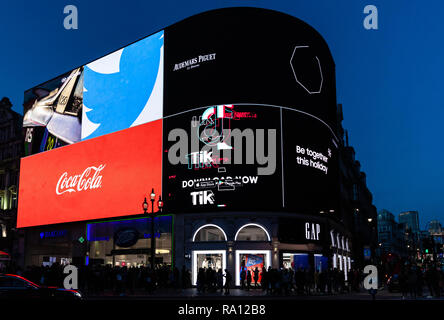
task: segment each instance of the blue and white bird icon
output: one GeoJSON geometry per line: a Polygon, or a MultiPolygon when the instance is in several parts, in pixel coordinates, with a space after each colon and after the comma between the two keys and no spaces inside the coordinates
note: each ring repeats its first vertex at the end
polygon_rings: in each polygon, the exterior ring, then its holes
{"type": "Polygon", "coordinates": [[[153,35],[86,65],[84,69],[84,81],[82,127],[82,140],[92,138],[162,118],[163,108],[163,30],[153,35]]]}

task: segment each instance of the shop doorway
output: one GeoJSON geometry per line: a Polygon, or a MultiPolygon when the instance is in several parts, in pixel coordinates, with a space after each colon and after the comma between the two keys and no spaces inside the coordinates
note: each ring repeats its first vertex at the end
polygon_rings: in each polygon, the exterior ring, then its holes
{"type": "Polygon", "coordinates": [[[224,274],[226,267],[226,250],[208,250],[204,251],[198,250],[193,252],[192,269],[192,273],[193,285],[196,285],[197,281],[197,275],[200,268],[206,269],[211,268],[217,272],[220,268],[224,274]]]}
{"type": "Polygon", "coordinates": [[[328,257],[326,257],[321,254],[314,254],[314,261],[315,269],[316,271],[321,272],[327,271],[328,267],[328,257]]]}
{"type": "Polygon", "coordinates": [[[310,267],[309,258],[309,254],[307,253],[284,253],[282,254],[283,260],[283,267],[286,269],[291,269],[295,270],[295,271],[300,269],[305,270],[303,269],[308,270],[310,267]]]}
{"type": "Polygon", "coordinates": [[[241,272],[250,272],[252,280],[252,283],[254,283],[254,276],[256,268],[258,273],[258,284],[262,283],[261,282],[263,269],[268,269],[271,265],[271,252],[268,250],[236,250],[236,285],[239,286],[241,285],[241,272]]]}

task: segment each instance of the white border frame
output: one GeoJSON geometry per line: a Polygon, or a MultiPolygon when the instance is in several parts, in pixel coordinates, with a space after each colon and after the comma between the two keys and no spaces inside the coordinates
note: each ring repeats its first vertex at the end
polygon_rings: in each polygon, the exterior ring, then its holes
{"type": "Polygon", "coordinates": [[[236,267],[235,272],[236,275],[235,280],[235,284],[236,286],[240,286],[240,277],[239,273],[240,265],[240,255],[243,254],[265,254],[265,259],[264,259],[266,263],[263,267],[267,269],[272,266],[271,255],[271,250],[236,250],[235,253],[235,257],[236,261],[235,266],[236,267]]]}
{"type": "Polygon", "coordinates": [[[196,269],[197,265],[197,255],[200,254],[222,254],[222,271],[224,274],[226,267],[227,269],[226,262],[226,250],[194,250],[192,253],[192,285],[196,285],[197,279],[197,272],[198,270],[196,269]]]}
{"type": "Polygon", "coordinates": [[[225,238],[224,242],[225,241],[227,241],[227,236],[223,229],[219,226],[214,224],[206,224],[198,228],[195,232],[193,236],[192,241],[195,242],[195,238],[198,232],[202,229],[206,227],[215,227],[222,231],[223,234],[225,238]]]}
{"type": "MultiPolygon", "coordinates": [[[[266,233],[269,243],[271,240],[271,238],[266,228],[261,225],[254,223],[249,223],[240,227],[237,231],[234,238],[234,241],[238,241],[237,238],[240,231],[244,228],[248,226],[255,226],[261,228],[266,233]]],[[[239,240],[242,241],[244,240],[239,240]]]]}

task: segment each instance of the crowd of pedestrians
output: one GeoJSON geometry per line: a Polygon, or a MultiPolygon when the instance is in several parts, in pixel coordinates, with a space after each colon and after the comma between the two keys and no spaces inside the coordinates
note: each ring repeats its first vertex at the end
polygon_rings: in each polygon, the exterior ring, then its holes
{"type": "MultiPolygon", "coordinates": [[[[361,271],[354,269],[349,272],[347,282],[343,272],[335,268],[322,271],[300,268],[277,269],[269,267],[261,269],[257,268],[250,270],[244,268],[239,274],[240,286],[241,290],[262,290],[265,295],[304,295],[331,294],[359,292],[364,290],[362,286],[365,275],[361,271]]],[[[159,289],[174,289],[178,294],[182,290],[192,287],[191,272],[183,266],[180,271],[177,267],[160,266],[153,270],[148,267],[133,267],[104,265],[94,265],[92,266],[83,266],[78,269],[78,285],[80,290],[89,295],[102,295],[106,292],[116,295],[131,295],[143,291],[147,293],[152,293],[159,289]]],[[[400,292],[403,298],[414,298],[427,296],[440,297],[444,292],[444,272],[438,268],[430,266],[423,267],[407,264],[402,267],[397,277],[400,292]]],[[[20,275],[39,285],[63,287],[63,281],[67,275],[63,273],[64,266],[54,262],[51,266],[36,266],[28,267],[24,270],[0,270],[0,272],[8,272],[20,275]]],[[[232,276],[227,269],[199,268],[196,285],[198,293],[207,293],[222,292],[229,294],[229,288],[233,286],[232,276]]],[[[386,285],[385,279],[381,279],[380,285],[386,285]]]]}
{"type": "Polygon", "coordinates": [[[398,276],[399,287],[403,300],[409,297],[414,299],[424,297],[427,290],[429,298],[430,297],[440,298],[444,291],[444,272],[432,265],[421,267],[415,265],[407,264],[402,267],[402,268],[398,276]]]}
{"type": "Polygon", "coordinates": [[[295,270],[291,268],[275,269],[270,267],[260,270],[256,268],[252,270],[245,269],[240,272],[240,279],[241,289],[249,290],[256,288],[263,290],[268,294],[283,294],[287,295],[292,294],[302,295],[325,294],[341,293],[350,292],[351,289],[348,283],[353,283],[355,291],[359,291],[359,278],[361,275],[357,272],[349,273],[349,282],[345,281],[344,273],[335,268],[321,272],[317,270],[315,271],[305,268],[298,268],[295,270]]]}
{"type": "MultiPolygon", "coordinates": [[[[142,291],[151,293],[160,288],[166,288],[178,290],[189,288],[191,287],[191,272],[183,266],[182,270],[164,265],[158,267],[154,270],[148,267],[134,267],[103,265],[94,265],[92,266],[83,266],[78,269],[78,289],[87,294],[96,295],[101,295],[106,292],[110,292],[116,295],[124,295],[142,291]]],[[[51,266],[29,266],[24,270],[8,270],[8,272],[14,273],[20,275],[37,284],[48,286],[64,287],[63,281],[67,275],[63,273],[64,266],[54,262],[51,266]]]]}
{"type": "Polygon", "coordinates": [[[216,270],[210,267],[208,268],[199,268],[197,275],[196,286],[199,293],[211,292],[215,292],[219,291],[221,292],[225,292],[225,294],[229,294],[229,289],[231,285],[232,276],[230,272],[226,268],[223,273],[221,269],[216,270]]]}
{"type": "MultiPolygon", "coordinates": [[[[344,273],[336,269],[326,270],[323,272],[316,271],[314,272],[310,269],[297,268],[297,270],[289,269],[275,269],[270,267],[261,269],[256,267],[252,271],[245,268],[239,273],[240,288],[247,291],[252,290],[261,290],[266,294],[272,295],[291,294],[304,295],[325,294],[344,293],[352,291],[360,292],[362,283],[362,274],[355,270],[348,274],[348,282],[345,281],[344,273]]],[[[197,275],[197,289],[199,293],[223,291],[223,288],[231,285],[232,276],[226,269],[223,273],[221,269],[215,270],[211,268],[200,268],[197,275]]]]}

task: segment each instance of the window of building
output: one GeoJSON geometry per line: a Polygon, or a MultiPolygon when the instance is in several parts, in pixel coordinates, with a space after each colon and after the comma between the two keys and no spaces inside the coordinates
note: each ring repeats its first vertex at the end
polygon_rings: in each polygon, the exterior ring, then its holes
{"type": "Polygon", "coordinates": [[[356,184],[353,184],[352,191],[353,192],[352,195],[352,200],[358,200],[358,188],[356,184]]]}
{"type": "Polygon", "coordinates": [[[193,237],[193,241],[197,242],[214,241],[227,241],[227,238],[225,233],[222,228],[216,225],[211,224],[207,224],[199,228],[195,233],[193,237]]]}
{"type": "Polygon", "coordinates": [[[235,241],[271,241],[271,239],[266,229],[261,226],[257,224],[247,224],[240,228],[236,234],[235,239],[235,241]]]}

